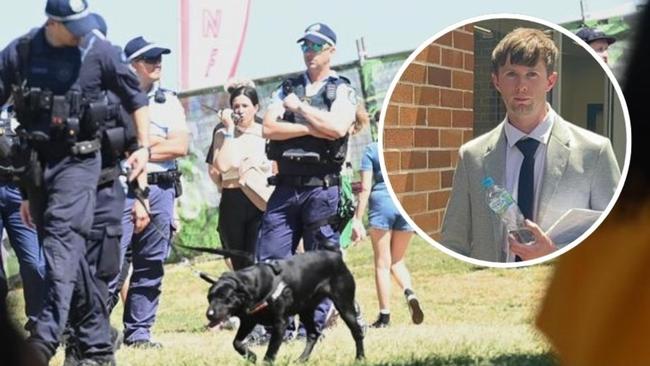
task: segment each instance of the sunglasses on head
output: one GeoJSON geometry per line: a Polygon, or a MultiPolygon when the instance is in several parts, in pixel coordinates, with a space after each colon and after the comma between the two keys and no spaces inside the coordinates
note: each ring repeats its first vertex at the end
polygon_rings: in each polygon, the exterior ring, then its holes
{"type": "Polygon", "coordinates": [[[305,53],[310,51],[315,53],[319,53],[320,52],[327,48],[327,44],[320,44],[309,42],[305,42],[301,44],[301,46],[302,52],[305,53]]]}
{"type": "Polygon", "coordinates": [[[148,64],[154,65],[162,62],[162,55],[157,55],[159,56],[151,57],[143,57],[138,60],[140,60],[148,64]]]}

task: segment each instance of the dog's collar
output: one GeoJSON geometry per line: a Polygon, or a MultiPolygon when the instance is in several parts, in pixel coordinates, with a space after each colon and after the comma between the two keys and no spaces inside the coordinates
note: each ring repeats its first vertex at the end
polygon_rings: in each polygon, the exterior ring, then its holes
{"type": "Polygon", "coordinates": [[[287,285],[284,281],[280,281],[274,290],[273,290],[259,303],[248,310],[247,311],[248,314],[254,314],[264,309],[276,300],[280,296],[282,292],[287,286],[287,285]]]}

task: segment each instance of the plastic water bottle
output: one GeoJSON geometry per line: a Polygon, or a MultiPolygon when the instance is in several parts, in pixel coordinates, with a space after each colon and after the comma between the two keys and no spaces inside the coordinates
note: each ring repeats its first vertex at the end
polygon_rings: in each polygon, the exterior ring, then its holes
{"type": "Polygon", "coordinates": [[[486,196],[488,205],[492,211],[498,215],[509,233],[514,235],[517,240],[521,243],[531,243],[535,241],[535,238],[531,231],[525,227],[524,217],[515,201],[507,190],[495,184],[492,177],[487,177],[481,182],[486,191],[486,196]]]}

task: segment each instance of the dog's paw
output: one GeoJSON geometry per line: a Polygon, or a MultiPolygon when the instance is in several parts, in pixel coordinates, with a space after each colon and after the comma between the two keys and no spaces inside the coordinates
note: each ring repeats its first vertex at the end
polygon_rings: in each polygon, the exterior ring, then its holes
{"type": "Polygon", "coordinates": [[[257,358],[256,354],[250,351],[249,350],[245,356],[245,359],[250,362],[252,363],[256,363],[257,359],[257,358]]]}

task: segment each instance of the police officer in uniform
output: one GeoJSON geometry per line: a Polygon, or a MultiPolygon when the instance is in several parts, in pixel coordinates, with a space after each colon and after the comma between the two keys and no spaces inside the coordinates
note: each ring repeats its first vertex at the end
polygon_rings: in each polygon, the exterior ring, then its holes
{"type": "MultiPolygon", "coordinates": [[[[16,137],[13,131],[15,126],[12,126],[13,114],[10,107],[2,108],[0,116],[0,164],[3,168],[0,168],[0,233],[4,227],[8,235],[9,241],[19,262],[20,273],[24,290],[25,312],[28,319],[25,329],[30,329],[42,307],[43,299],[45,295],[45,259],[35,231],[23,223],[20,217],[20,206],[22,201],[19,190],[12,173],[12,163],[9,157],[11,147],[16,141],[16,137]]],[[[4,279],[0,286],[6,286],[4,279]]],[[[6,292],[0,296],[6,296],[6,292]]]]}
{"type": "Polygon", "coordinates": [[[83,316],[83,333],[77,337],[83,358],[82,364],[114,364],[114,360],[107,313],[102,303],[100,294],[85,257],[85,248],[92,221],[100,169],[99,142],[97,135],[97,126],[103,118],[102,114],[104,90],[112,90],[119,96],[126,109],[133,115],[141,148],[131,155],[128,162],[132,167],[131,180],[144,171],[149,154],[147,99],[137,88],[137,81],[117,56],[112,45],[100,39],[85,48],[78,48],[81,38],[97,26],[85,0],[48,0],[46,7],[47,23],[14,41],[0,53],[0,104],[13,95],[16,115],[21,127],[21,139],[25,148],[22,157],[28,159],[27,170],[21,183],[21,218],[29,225],[36,224],[47,265],[47,298],[28,340],[35,355],[46,365],[55,352],[68,319],[75,284],[84,284],[76,301],[85,302],[94,316],[83,316]],[[86,59],[92,49],[100,56],[101,62],[87,64],[86,59]]]}
{"type": "MultiPolygon", "coordinates": [[[[276,92],[264,117],[263,126],[264,136],[270,140],[267,150],[269,160],[277,160],[278,174],[270,179],[270,183],[275,184],[276,188],[271,196],[263,219],[257,253],[259,261],[284,258],[293,255],[302,237],[306,251],[326,248],[339,249],[339,233],[332,226],[332,218],[336,216],[339,199],[339,183],[341,167],[346,155],[348,132],[355,118],[357,98],[347,79],[337,75],[330,67],[330,61],[336,50],[336,36],[333,30],[325,24],[317,23],[308,27],[299,40],[307,70],[296,78],[286,80],[276,92]]],[[[319,332],[324,328],[331,302],[327,300],[316,310],[315,321],[319,332]]]]}
{"type": "MultiPolygon", "coordinates": [[[[124,345],[131,347],[148,348],[160,348],[162,344],[151,341],[151,328],[154,324],[159,301],[164,270],[164,261],[169,253],[171,242],[171,230],[173,221],[174,199],[180,192],[180,177],[175,160],[187,154],[189,143],[189,133],[183,108],[174,92],[160,88],[156,83],[160,80],[161,72],[162,55],[169,54],[170,50],[149,42],[141,37],[136,37],[126,44],[124,50],[127,58],[139,79],[141,90],[148,94],[150,113],[150,125],[151,157],[147,168],[149,185],[145,193],[148,197],[146,204],[151,214],[151,222],[140,231],[138,216],[146,213],[145,207],[130,194],[127,198],[123,219],[123,236],[121,242],[121,253],[125,253],[128,246],[131,245],[133,270],[127,295],[123,317],[124,327],[124,345]],[[133,210],[136,216],[135,225],[131,220],[133,210]]],[[[113,283],[110,291],[119,291],[113,283]]]]}

